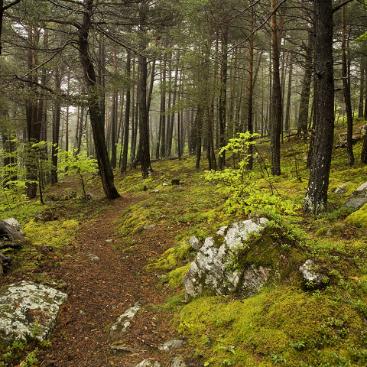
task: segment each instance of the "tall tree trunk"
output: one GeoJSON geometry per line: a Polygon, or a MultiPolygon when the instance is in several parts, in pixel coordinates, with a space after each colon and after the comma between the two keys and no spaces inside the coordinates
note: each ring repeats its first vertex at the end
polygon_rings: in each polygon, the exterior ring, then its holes
{"type": "Polygon", "coordinates": [[[161,70],[161,92],[160,109],[159,138],[157,150],[157,156],[161,155],[164,159],[166,151],[165,152],[166,144],[166,120],[167,122],[166,113],[166,100],[167,82],[166,75],[167,61],[165,55],[163,63],[163,70],[161,70]]]}
{"type": "Polygon", "coordinates": [[[314,109],[315,135],[313,141],[313,145],[310,168],[310,176],[304,206],[305,211],[317,214],[326,209],[333,143],[334,129],[334,87],[333,64],[333,0],[314,0],[314,7],[315,29],[315,65],[314,88],[314,109]]]}
{"type": "Polygon", "coordinates": [[[149,2],[145,0],[141,3],[139,11],[141,40],[140,39],[141,52],[138,58],[138,75],[139,73],[138,90],[139,116],[139,160],[141,165],[141,169],[143,177],[148,177],[151,166],[150,155],[149,126],[149,113],[147,103],[147,91],[148,69],[147,58],[142,53],[146,50],[145,32],[145,28],[147,13],[149,9],[149,2]]]}
{"type": "Polygon", "coordinates": [[[37,149],[32,148],[32,145],[40,141],[42,122],[42,110],[40,113],[40,100],[35,97],[36,91],[34,86],[38,81],[38,76],[35,68],[38,64],[36,49],[38,47],[40,30],[30,26],[28,29],[28,41],[31,46],[27,52],[27,64],[29,72],[28,78],[31,86],[31,91],[33,95],[29,97],[26,103],[26,110],[27,132],[28,143],[26,148],[27,152],[25,166],[26,164],[26,177],[27,181],[26,188],[26,193],[29,199],[35,198],[37,194],[37,182],[39,178],[38,173],[38,166],[37,149]]]}
{"type": "Polygon", "coordinates": [[[342,17],[343,19],[342,45],[342,69],[343,87],[344,97],[347,119],[347,152],[350,166],[353,166],[354,162],[353,143],[353,115],[351,98],[350,81],[350,72],[349,47],[346,18],[346,6],[344,6],[342,11],[343,13],[342,17]]]}
{"type": "Polygon", "coordinates": [[[52,164],[51,171],[51,184],[54,184],[58,182],[58,176],[57,172],[58,160],[59,138],[60,133],[61,111],[61,106],[59,96],[61,93],[61,77],[60,70],[58,67],[55,71],[55,89],[58,95],[54,103],[53,114],[52,136],[51,159],[52,164]]]}
{"type": "MultiPolygon", "coordinates": [[[[249,60],[248,67],[249,73],[248,71],[249,76],[248,83],[248,112],[247,125],[247,129],[250,134],[254,134],[253,113],[253,101],[254,79],[254,34],[252,31],[254,27],[254,10],[251,6],[251,34],[249,40],[249,60]]],[[[249,150],[249,154],[247,167],[250,171],[253,169],[254,157],[254,146],[250,144],[249,150]]]]}
{"type": "Polygon", "coordinates": [[[102,184],[106,197],[110,199],[117,199],[119,196],[114,184],[114,178],[112,168],[109,159],[106,144],[104,126],[104,113],[100,103],[100,85],[98,85],[94,66],[89,51],[89,33],[92,25],[91,20],[93,12],[93,0],[84,0],[84,5],[83,20],[78,33],[79,55],[84,74],[84,78],[88,94],[88,105],[96,153],[102,184]]]}
{"type": "Polygon", "coordinates": [[[121,165],[121,173],[125,173],[127,170],[128,155],[129,139],[130,117],[131,95],[131,51],[127,49],[126,70],[126,76],[128,83],[126,90],[126,96],[125,117],[124,130],[123,145],[123,149],[121,165]]]}
{"type": "Polygon", "coordinates": [[[281,175],[280,156],[280,142],[282,123],[282,97],[280,77],[280,64],[279,57],[280,59],[279,40],[279,32],[277,24],[277,16],[276,11],[278,4],[278,0],[272,0],[272,9],[273,13],[271,18],[272,36],[272,49],[273,71],[272,101],[271,116],[271,143],[272,165],[272,175],[281,175]]]}
{"type": "Polygon", "coordinates": [[[194,125],[195,131],[195,140],[196,160],[196,169],[199,170],[200,168],[201,159],[202,147],[202,135],[203,115],[203,107],[199,104],[197,111],[194,125]]]}
{"type": "MultiPolygon", "coordinates": [[[[117,89],[114,85],[112,96],[111,117],[111,165],[114,170],[116,168],[117,160],[117,154],[118,132],[118,114],[119,94],[117,89]]],[[[114,49],[112,58],[113,60],[114,70],[115,76],[118,72],[117,67],[117,60],[116,49],[114,49]]]]}
{"type": "MultiPolygon", "coordinates": [[[[221,46],[220,85],[219,110],[218,109],[219,117],[219,141],[220,147],[224,147],[226,144],[226,126],[227,124],[226,119],[227,111],[226,107],[227,103],[227,96],[228,62],[228,43],[229,31],[227,26],[224,26],[225,29],[222,32],[221,42],[221,46]]],[[[225,165],[225,155],[224,153],[219,156],[218,162],[220,169],[223,169],[225,165]]]]}
{"type": "Polygon", "coordinates": [[[313,51],[312,38],[313,36],[311,30],[309,30],[308,35],[308,42],[306,46],[306,55],[304,63],[304,75],[302,85],[299,113],[297,127],[298,132],[298,136],[302,136],[306,138],[308,134],[308,126],[309,106],[310,96],[312,77],[312,69],[313,51]]]}
{"type": "Polygon", "coordinates": [[[117,142],[118,114],[118,100],[119,96],[117,91],[116,89],[113,93],[112,97],[111,118],[111,165],[113,169],[116,168],[117,160],[117,142]]]}
{"type": "Polygon", "coordinates": [[[366,56],[362,56],[360,62],[360,84],[359,97],[358,116],[359,119],[363,119],[364,105],[364,93],[367,93],[367,91],[365,91],[365,78],[367,78],[366,74],[367,70],[366,71],[367,64],[365,61],[367,58],[366,56]]]}
{"type": "MultiPolygon", "coordinates": [[[[66,112],[65,129],[65,151],[68,151],[69,149],[69,103],[66,108],[66,112]]],[[[67,78],[67,95],[69,98],[70,94],[70,81],[71,77],[70,73],[70,69],[68,67],[67,78]]]]}
{"type": "Polygon", "coordinates": [[[285,132],[289,133],[290,131],[290,118],[291,106],[292,88],[293,68],[293,59],[291,56],[289,62],[290,63],[289,68],[288,84],[287,97],[287,101],[285,115],[285,119],[284,128],[285,132]]]}
{"type": "Polygon", "coordinates": [[[178,54],[176,59],[175,78],[174,76],[173,93],[171,109],[169,117],[168,131],[167,138],[167,156],[170,157],[172,153],[172,144],[174,127],[175,117],[176,114],[174,110],[175,108],[177,97],[178,80],[180,55],[178,54]]]}

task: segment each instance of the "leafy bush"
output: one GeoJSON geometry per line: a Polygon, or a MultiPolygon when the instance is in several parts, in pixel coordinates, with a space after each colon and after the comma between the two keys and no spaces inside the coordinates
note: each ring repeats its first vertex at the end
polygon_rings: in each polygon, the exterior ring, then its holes
{"type": "Polygon", "coordinates": [[[96,159],[89,157],[86,152],[84,152],[77,154],[76,150],[70,151],[59,150],[58,153],[59,162],[58,167],[58,171],[61,176],[70,175],[78,175],[80,179],[83,196],[85,199],[87,196],[86,190],[87,176],[98,172],[98,165],[96,159]]]}
{"type": "Polygon", "coordinates": [[[219,185],[219,189],[227,198],[225,205],[226,210],[232,214],[266,214],[271,215],[282,214],[293,215],[298,207],[290,200],[286,199],[279,194],[276,189],[272,178],[261,165],[258,170],[249,170],[248,167],[251,156],[250,149],[256,144],[255,139],[258,134],[240,133],[237,138],[230,139],[228,145],[221,149],[220,154],[229,153],[232,157],[234,161],[238,159],[238,167],[234,168],[229,168],[222,171],[211,171],[206,173],[205,179],[210,182],[214,182],[219,185]],[[259,182],[261,179],[267,185],[262,189],[259,188],[259,182]]]}

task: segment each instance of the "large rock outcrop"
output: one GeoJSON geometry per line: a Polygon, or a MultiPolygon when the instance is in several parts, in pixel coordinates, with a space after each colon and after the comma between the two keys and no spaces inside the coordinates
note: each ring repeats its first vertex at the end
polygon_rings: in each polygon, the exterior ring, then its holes
{"type": "Polygon", "coordinates": [[[25,340],[29,338],[37,339],[41,341],[46,339],[54,326],[60,307],[66,299],[68,295],[58,290],[44,285],[26,281],[9,285],[0,292],[0,340],[3,342],[11,342],[15,340],[25,340]]]}
{"type": "Polygon", "coordinates": [[[18,221],[14,218],[11,218],[0,221],[0,275],[9,271],[11,267],[11,256],[13,252],[20,249],[25,243],[25,239],[21,231],[21,227],[18,221]]]}
{"type": "Polygon", "coordinates": [[[246,242],[252,236],[256,234],[260,234],[268,224],[268,219],[261,218],[257,220],[251,219],[240,222],[234,223],[230,226],[220,228],[216,237],[208,237],[200,248],[195,259],[192,263],[189,271],[184,280],[186,293],[189,298],[196,297],[203,293],[208,293],[220,295],[224,295],[239,292],[246,295],[252,295],[259,291],[268,280],[272,269],[265,266],[253,264],[242,268],[235,266],[238,253],[245,250],[248,245],[246,242]]]}
{"type": "Polygon", "coordinates": [[[367,203],[367,182],[366,182],[361,185],[354,191],[352,195],[347,201],[345,205],[349,208],[356,210],[361,208],[363,205],[367,203]]]}

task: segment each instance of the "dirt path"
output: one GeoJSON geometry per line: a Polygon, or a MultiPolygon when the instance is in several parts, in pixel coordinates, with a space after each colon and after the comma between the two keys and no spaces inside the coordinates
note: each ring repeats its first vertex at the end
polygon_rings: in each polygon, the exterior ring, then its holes
{"type": "MultiPolygon", "coordinates": [[[[121,216],[121,212],[134,200],[126,197],[115,201],[95,219],[82,225],[72,250],[68,252],[60,266],[52,274],[66,283],[69,297],[59,316],[58,322],[52,337],[52,347],[41,356],[41,367],[79,367],[134,366],[145,358],[157,358],[166,367],[171,357],[157,350],[158,345],[174,336],[170,318],[167,312],[158,311],[150,305],[162,303],[167,295],[158,282],[157,274],[145,271],[147,260],[163,251],[163,244],[169,234],[166,230],[158,227],[153,230],[143,232],[139,238],[139,242],[132,251],[125,252],[114,249],[114,244],[124,241],[116,234],[116,220],[121,216]],[[110,349],[109,330],[116,318],[137,301],[144,305],[133,322],[129,332],[120,341],[133,350],[129,353],[115,354],[110,349]]],[[[179,351],[187,357],[191,357],[184,351],[179,351]]]]}

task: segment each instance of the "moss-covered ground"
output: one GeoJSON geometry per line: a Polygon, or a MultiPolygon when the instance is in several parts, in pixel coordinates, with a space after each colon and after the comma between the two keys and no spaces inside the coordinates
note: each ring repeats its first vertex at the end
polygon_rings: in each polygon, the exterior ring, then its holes
{"type": "MultiPolygon", "coordinates": [[[[291,139],[283,147],[283,175],[272,180],[279,197],[293,201],[296,212],[273,219],[273,225],[280,230],[277,237],[253,244],[245,259],[272,263],[276,257],[273,250],[275,242],[290,261],[281,280],[265,288],[261,293],[246,299],[211,296],[198,298],[188,303],[184,303],[182,281],[194,256],[194,252],[188,244],[189,236],[195,235],[202,239],[214,233],[221,225],[245,218],[237,214],[227,212],[224,204],[226,199],[225,190],[214,184],[205,181],[202,171],[193,171],[194,161],[189,158],[182,161],[168,161],[155,164],[155,171],[149,179],[142,183],[139,173],[131,174],[121,182],[121,187],[128,192],[138,192],[144,198],[122,216],[120,224],[121,235],[138,238],[141,231],[152,230],[156,224],[179,229],[175,242],[163,255],[148,266],[161,269],[163,286],[171,290],[165,307],[172,312],[175,325],[191,344],[197,356],[201,357],[205,366],[273,366],[316,367],[367,366],[367,245],[366,206],[353,213],[343,205],[352,192],[367,179],[367,167],[358,163],[353,167],[349,167],[344,149],[335,150],[333,158],[328,211],[317,217],[305,216],[301,210],[308,179],[308,171],[306,167],[307,147],[296,139],[291,139]],[[330,282],[323,290],[305,290],[297,276],[299,264],[307,258],[317,259],[330,282]],[[171,186],[171,178],[180,178],[182,186],[171,186]],[[340,186],[345,187],[345,193],[339,194],[333,191],[340,186]]],[[[258,190],[268,193],[268,183],[266,177],[257,181],[258,190]]],[[[267,145],[258,147],[266,159],[267,145]]],[[[357,144],[354,149],[358,161],[361,145],[357,144]]]]}
{"type": "MultiPolygon", "coordinates": [[[[271,179],[280,199],[293,201],[295,212],[274,218],[274,210],[269,213],[277,238],[271,236],[265,241],[257,240],[251,245],[246,259],[256,263],[260,259],[274,266],[274,260],[279,254],[289,257],[288,267],[278,282],[268,285],[257,295],[247,298],[205,296],[185,303],[182,282],[195,253],[187,242],[192,234],[201,239],[213,234],[219,227],[246,217],[226,210],[227,193],[220,186],[205,180],[203,170],[195,171],[193,158],[157,162],[153,164],[154,171],[148,179],[142,180],[139,170],[129,172],[127,176],[116,178],[120,193],[135,199],[122,213],[116,223],[120,237],[125,240],[113,246],[122,251],[132,251],[145,231],[154,231],[163,226],[174,233],[174,240],[162,238],[167,250],[161,257],[151,259],[145,271],[160,269],[161,275],[161,286],[167,288],[167,302],[161,306],[172,317],[174,326],[186,337],[196,356],[202,360],[204,366],[270,367],[275,366],[304,367],[366,367],[367,360],[367,206],[353,213],[343,206],[348,197],[361,184],[367,181],[367,167],[359,163],[349,168],[345,149],[338,149],[334,152],[330,184],[329,207],[327,212],[317,217],[305,216],[301,210],[308,179],[308,171],[306,167],[307,145],[294,138],[286,139],[283,149],[282,176],[271,179]],[[317,290],[305,290],[297,276],[293,276],[298,270],[299,263],[308,258],[317,259],[330,281],[325,288],[317,290]],[[346,191],[340,195],[333,191],[342,185],[346,191]],[[171,184],[172,179],[179,179],[181,184],[177,186],[171,184]]],[[[86,202],[72,198],[60,201],[47,201],[46,206],[27,202],[19,206],[12,206],[0,213],[4,217],[14,216],[20,220],[30,245],[20,253],[18,266],[14,271],[40,278],[45,259],[44,252],[48,248],[53,255],[46,260],[57,262],[73,239],[80,223],[107,205],[96,196],[92,201],[86,202]],[[58,214],[50,221],[40,221],[35,218],[47,209],[58,214]]],[[[257,190],[269,196],[269,185],[266,175],[256,181],[257,190]]],[[[267,163],[268,146],[262,143],[258,148],[267,163]]],[[[359,142],[354,148],[357,160],[362,146],[359,142]]],[[[9,358],[9,350],[4,350],[4,357],[9,358]]]]}

